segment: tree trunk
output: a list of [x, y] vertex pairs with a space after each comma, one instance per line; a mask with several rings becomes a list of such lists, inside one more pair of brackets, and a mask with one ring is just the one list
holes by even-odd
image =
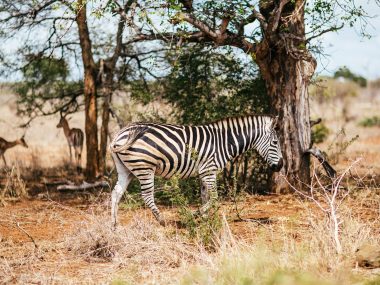
[[[101, 134], [100, 151], [99, 162], [100, 172], [104, 174], [106, 167], [107, 140], [109, 132], [109, 127], [108, 127], [110, 116], [110, 105], [112, 97], [114, 81], [114, 77], [116, 65], [122, 49], [122, 35], [124, 30], [125, 24], [125, 20], [121, 18], [119, 22], [116, 37], [116, 44], [115, 48], [114, 53], [109, 59], [101, 61], [101, 66], [99, 74], [101, 75], [104, 95], [102, 118]], [[132, 4], [129, 0], [125, 5], [125, 9], [128, 10]]]
[[100, 138], [100, 142], [99, 165], [99, 169], [100, 173], [104, 174], [106, 169], [106, 160], [107, 148], [108, 144], [107, 142], [109, 130], [108, 123], [109, 125], [110, 111], [110, 105], [112, 93], [113, 74], [107, 73], [105, 77], [105, 81], [103, 89], [104, 95], [104, 99], [102, 109], [102, 122]]
[[278, 133], [284, 158], [284, 166], [280, 174], [285, 175], [289, 183], [281, 179], [279, 174], [274, 174], [271, 185], [272, 192], [287, 192], [292, 186], [301, 189], [306, 189], [310, 182], [310, 156], [304, 153], [311, 145], [310, 115], [309, 108], [309, 99], [307, 87], [316, 67], [316, 61], [310, 54], [305, 47], [305, 34], [303, 14], [303, 1], [298, 0], [288, 5], [293, 5], [290, 10], [288, 20], [284, 23], [279, 22], [282, 29], [288, 29], [288, 36], [278, 33], [267, 35], [260, 44], [256, 54], [256, 60], [266, 84], [268, 94], [271, 98], [272, 113], [279, 116], [279, 129]]
[[84, 69], [84, 85], [85, 107], [85, 122], [86, 144], [87, 153], [86, 166], [86, 178], [88, 182], [94, 181], [98, 172], [98, 148], [97, 125], [96, 85], [96, 75], [97, 69], [93, 58], [91, 42], [89, 35], [89, 32], [87, 24], [86, 9], [86, 1], [80, 0], [78, 2], [79, 9], [77, 15], [76, 22], [77, 22], [81, 48], [82, 52], [82, 57]]
[[[265, 74], [268, 93], [271, 97], [271, 102], [273, 113], [279, 115], [279, 123], [280, 127], [278, 132], [282, 147], [282, 151], [284, 158], [284, 166], [282, 174], [286, 175], [289, 183], [293, 186], [303, 190], [303, 186], [310, 185], [310, 156], [304, 153], [311, 145], [310, 115], [309, 110], [309, 98], [307, 90], [308, 83], [315, 67], [312, 63], [294, 60], [288, 57], [280, 56], [272, 60], [272, 65], [270, 65], [270, 74]], [[283, 192], [290, 186], [278, 179], [278, 175], [275, 175], [273, 182], [277, 187], [271, 191], [279, 192]]]

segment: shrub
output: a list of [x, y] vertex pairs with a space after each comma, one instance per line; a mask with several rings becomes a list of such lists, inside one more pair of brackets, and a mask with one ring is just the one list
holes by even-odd
[[340, 157], [344, 154], [348, 147], [354, 143], [359, 137], [359, 135], [350, 138], [348, 137], [347, 136], [344, 128], [342, 128], [335, 136], [332, 142], [329, 146], [327, 151], [328, 151], [329, 156], [328, 154], [329, 159], [333, 164], [337, 164], [339, 161]]
[[207, 214], [200, 215], [196, 212], [193, 212], [189, 206], [190, 204], [188, 196], [181, 189], [178, 176], [175, 176], [164, 185], [164, 190], [169, 196], [170, 201], [173, 205], [178, 207], [178, 212], [181, 224], [186, 230], [188, 237], [203, 245], [208, 249], [212, 249], [216, 246], [214, 238], [218, 235], [221, 229], [222, 225], [221, 219], [218, 212], [218, 204], [216, 203], [211, 207]]
[[327, 138], [330, 132], [330, 131], [326, 126], [325, 124], [321, 123], [316, 125], [312, 128], [312, 130], [311, 139], [313, 143], [320, 143], [324, 142]]
[[12, 167], [12, 169], [6, 172], [6, 181], [5, 185], [3, 189], [1, 189], [0, 196], [0, 204], [5, 204], [4, 200], [7, 199], [17, 199], [25, 197], [28, 197], [27, 189], [26, 188], [26, 184], [22, 178], [21, 176], [20, 169], [17, 167]]
[[380, 117], [378, 116], [371, 116], [373, 117], [368, 117], [362, 120], [359, 124], [360, 126], [365, 127], [372, 127], [376, 126], [379, 127], [380, 125]]

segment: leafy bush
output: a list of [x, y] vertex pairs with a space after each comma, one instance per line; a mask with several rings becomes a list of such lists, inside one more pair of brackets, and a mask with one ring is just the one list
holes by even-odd
[[203, 215], [199, 215], [190, 208], [190, 203], [189, 199], [181, 189], [178, 176], [176, 176], [169, 179], [164, 186], [163, 192], [166, 192], [172, 205], [178, 207], [178, 212], [181, 224], [186, 229], [188, 237], [195, 240], [210, 249], [215, 247], [214, 238], [218, 234], [221, 229], [222, 225], [221, 219], [218, 213], [218, 207], [217, 203], [211, 207], [207, 214]]
[[17, 106], [18, 108], [18, 112], [22, 115], [40, 115], [51, 112], [52, 107], [54, 109], [65, 104], [72, 108], [78, 108], [78, 104], [74, 99], [81, 94], [81, 92], [83, 85], [81, 81], [75, 82], [68, 81], [67, 78], [69, 74], [68, 65], [63, 59], [59, 59], [47, 57], [42, 57], [39, 55], [31, 55], [27, 57], [28, 64], [22, 69], [23, 77], [23, 81], [15, 85], [15, 91], [18, 96]]
[[265, 113], [269, 112], [269, 98], [267, 95], [264, 81], [261, 78], [255, 66], [251, 63], [243, 64], [235, 60], [233, 56], [231, 55], [232, 51], [226, 49], [218, 51], [210, 48], [196, 46], [182, 49], [180, 55], [173, 58], [172, 63], [172, 71], [167, 80], [167, 90], [164, 95], [167, 100], [179, 109], [178, 118], [181, 123], [188, 124], [200, 124], [231, 116], [253, 113]]
[[341, 67], [334, 73], [334, 78], [344, 78], [348, 80], [352, 81], [356, 83], [361, 87], [366, 87], [367, 85], [367, 80], [362, 76], [355, 74], [345, 66]]
[[354, 143], [359, 137], [359, 135], [350, 138], [348, 137], [347, 136], [344, 128], [342, 128], [335, 136], [331, 144], [329, 145], [328, 150], [329, 155], [328, 156], [331, 161], [333, 164], [337, 164], [339, 161], [340, 157], [344, 154], [348, 147]]
[[361, 126], [365, 127], [369, 127], [380, 126], [380, 117], [378, 116], [374, 116], [372, 117], [368, 117], [362, 120], [359, 124]]
[[325, 124], [321, 123], [316, 125], [312, 128], [312, 130], [311, 139], [313, 143], [320, 143], [324, 142], [327, 138], [330, 132], [330, 131], [326, 126]]

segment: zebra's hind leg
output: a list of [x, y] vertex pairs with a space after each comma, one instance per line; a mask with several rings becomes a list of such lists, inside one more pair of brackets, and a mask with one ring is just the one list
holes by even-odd
[[141, 194], [143, 199], [145, 203], [151, 210], [156, 219], [160, 224], [160, 225], [165, 226], [165, 222], [161, 215], [159, 210], [155, 203], [154, 198], [154, 171], [152, 170], [153, 171], [148, 171], [141, 173], [135, 174], [138, 179], [139, 179], [141, 187]]
[[118, 179], [116, 185], [115, 185], [111, 195], [111, 216], [112, 226], [115, 230], [117, 223], [117, 219], [118, 205], [121, 199], [129, 184], [133, 177], [133, 175], [114, 152], [112, 155], [114, 162], [115, 163], [118, 175]]
[[210, 208], [214, 206], [217, 201], [218, 197], [218, 195], [216, 185], [216, 173], [209, 173], [200, 177], [202, 182], [201, 193], [202, 206], [200, 209], [200, 214], [204, 215], [204, 214], [208, 212]]

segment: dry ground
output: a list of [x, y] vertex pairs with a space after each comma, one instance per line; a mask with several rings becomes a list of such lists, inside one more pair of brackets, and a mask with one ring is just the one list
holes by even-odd
[[[114, 234], [109, 228], [108, 210], [101, 195], [94, 198], [94, 202], [86, 203], [80, 199], [57, 202], [50, 200], [26, 200], [0, 208], [1, 221], [0, 226], [1, 239], [0, 256], [0, 275], [4, 284], [12, 283], [23, 284], [105, 284], [122, 279], [124, 284], [177, 284], [184, 281], [189, 267], [195, 264], [210, 266], [211, 258], [219, 259], [220, 250], [228, 255], [232, 249], [223, 248], [223, 241], [217, 249], [208, 251], [201, 245], [187, 238], [184, 229], [179, 226], [176, 209], [164, 208], [164, 214], [170, 224], [165, 228], [161, 227], [153, 220], [149, 211], [144, 209], [124, 210], [120, 212], [121, 225]], [[238, 203], [239, 210], [244, 206], [243, 218], [257, 219], [263, 222], [243, 222], [236, 218], [233, 202], [225, 202], [221, 211], [225, 214], [233, 237], [224, 233], [221, 238], [228, 238], [227, 245], [240, 246], [267, 246], [271, 250], [276, 250], [275, 244], [282, 247], [285, 239], [288, 246], [298, 246], [303, 247], [311, 235], [320, 234], [310, 218], [308, 209], [312, 208], [314, 213], [322, 219], [321, 215], [312, 203], [297, 199], [291, 195], [283, 196], [250, 196], [242, 203]], [[360, 228], [366, 229], [365, 223], [371, 224], [371, 233], [366, 237], [360, 236], [356, 246], [360, 246], [366, 238], [372, 238], [379, 235], [379, 209], [371, 209], [374, 204], [362, 198], [362, 206], [357, 209], [362, 224]], [[371, 269], [355, 269], [355, 260], [352, 252], [339, 266], [350, 275], [355, 274], [355, 278], [362, 281], [377, 275], [379, 271]], [[321, 275], [328, 274], [328, 269], [337, 272], [337, 268], [329, 269], [322, 259], [317, 261], [322, 268]], [[312, 255], [319, 260], [321, 248], [316, 248]], [[214, 284], [195, 280], [193, 284]], [[350, 202], [357, 207], [357, 199]], [[253, 282], [245, 284], [266, 284]], [[310, 258], [309, 254], [304, 253], [306, 258]], [[290, 268], [296, 265], [289, 262]]]

